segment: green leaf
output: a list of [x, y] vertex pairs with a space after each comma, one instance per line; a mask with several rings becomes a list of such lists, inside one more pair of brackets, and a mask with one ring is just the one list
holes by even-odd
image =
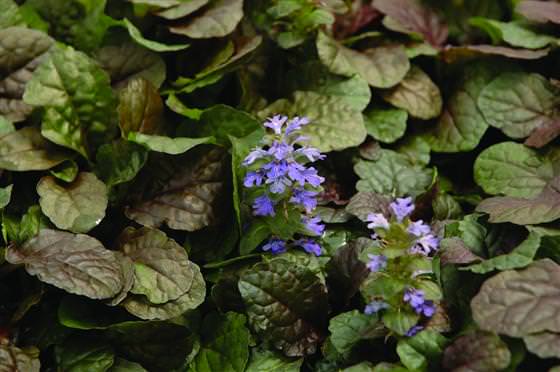
[[406, 123], [408, 118], [408, 114], [406, 111], [398, 109], [372, 109], [366, 111], [364, 114], [364, 121], [368, 134], [380, 142], [388, 143], [392, 143], [394, 142], [403, 136], [406, 130]]
[[271, 230], [268, 224], [262, 221], [257, 220], [259, 221], [255, 221], [247, 231], [242, 234], [239, 246], [239, 250], [241, 255], [246, 255], [250, 253], [256, 249], [258, 245], [271, 235]]
[[75, 181], [67, 185], [60, 186], [52, 176], [47, 176], [42, 178], [37, 185], [37, 192], [40, 198], [39, 201], [42, 211], [58, 228], [68, 230], [77, 233], [83, 233], [87, 232], [99, 224], [104, 217], [108, 203], [107, 188], [104, 183], [97, 178], [93, 173], [85, 172], [80, 172]]
[[535, 354], [541, 358], [558, 358], [560, 355], [560, 334], [556, 333], [548, 332], [543, 332], [525, 336], [523, 339], [527, 348], [531, 353]]
[[[25, 88], [26, 83], [31, 79], [32, 74], [43, 59], [46, 53], [52, 45], [54, 41], [46, 34], [36, 30], [33, 30], [22, 27], [10, 27], [4, 28], [0, 27], [0, 88], [0, 115], [5, 116], [8, 120], [16, 122], [22, 121], [31, 113], [33, 108], [24, 102], [22, 98]], [[1, 17], [6, 14], [4, 10]]]
[[123, 287], [125, 281], [122, 267], [119, 262], [119, 257], [115, 252], [105, 249], [99, 241], [89, 236], [47, 229], [43, 229], [34, 237], [24, 243], [21, 247], [9, 249], [6, 254], [6, 261], [15, 264], [24, 264], [27, 272], [31, 275], [36, 275], [40, 280], [72, 293], [95, 299], [105, 299], [113, 297], [119, 293]]
[[521, 225], [529, 225], [550, 222], [560, 218], [560, 175], [550, 181], [539, 195], [532, 199], [528, 199], [513, 197], [494, 197], [484, 200], [477, 206], [476, 211], [490, 214], [489, 221], [493, 223], [508, 222]]
[[148, 157], [148, 151], [143, 147], [125, 140], [121, 139], [101, 146], [97, 149], [96, 160], [97, 165], [96, 172], [99, 177], [110, 187], [133, 180], [143, 166], [146, 162]]
[[560, 151], [553, 151], [546, 154], [542, 154], [521, 144], [513, 142], [501, 142], [486, 149], [479, 155], [474, 165], [474, 177], [477, 184], [483, 188], [486, 193], [495, 195], [502, 194], [509, 196], [530, 198], [536, 196], [541, 192], [548, 182], [552, 180], [556, 174], [560, 174], [560, 168], [554, 165], [560, 160]]
[[350, 200], [346, 207], [346, 211], [354, 215], [363, 221], [367, 221], [367, 216], [371, 213], [381, 213], [388, 217], [392, 214], [389, 205], [391, 201], [390, 197], [372, 192], [357, 192]]
[[166, 67], [162, 58], [157, 54], [134, 43], [122, 43], [115, 46], [111, 45], [103, 47], [97, 51], [95, 58], [100, 65], [111, 76], [111, 82], [114, 87], [121, 88], [126, 86], [130, 80], [140, 77], [152, 83], [152, 85], [159, 88], [165, 79], [166, 75]]
[[230, 142], [229, 136], [240, 138], [248, 135], [261, 127], [259, 121], [251, 115], [243, 111], [238, 110], [226, 105], [219, 104], [203, 111], [200, 120], [200, 127], [197, 133], [202, 136], [216, 138], [217, 143], [225, 146], [229, 146]]
[[[383, 22], [384, 26], [394, 31], [409, 34], [413, 36], [419, 35], [430, 44], [437, 47], [444, 44], [447, 38], [448, 34], [447, 26], [439, 18], [437, 14], [417, 1], [411, 0], [374, 0], [372, 4], [373, 7], [386, 15]], [[454, 4], [455, 8], [460, 5]]]
[[228, 42], [223, 50], [220, 50], [210, 63], [200, 71], [192, 78], [187, 78], [181, 77], [175, 81], [174, 85], [180, 88], [178, 92], [190, 93], [197, 89], [213, 84], [220, 80], [224, 75], [237, 69], [243, 64], [262, 43], [262, 36], [255, 36], [250, 38], [243, 38]]
[[20, 245], [38, 234], [41, 229], [51, 227], [49, 219], [41, 213], [40, 205], [33, 205], [27, 209], [26, 213], [21, 218], [21, 220], [17, 220], [10, 215], [2, 214], [2, 232], [6, 242], [12, 241], [19, 245]]
[[126, 87], [120, 91], [118, 108], [119, 118], [119, 125], [121, 129], [122, 138], [126, 138], [130, 132], [138, 132], [146, 134], [158, 134], [162, 131], [163, 121], [163, 102], [155, 86], [147, 80], [141, 77], [138, 77], [128, 80]]
[[134, 41], [146, 48], [158, 52], [167, 52], [183, 50], [189, 47], [189, 44], [166, 44], [144, 38], [142, 35], [140, 30], [131, 22], [128, 19], [124, 18], [121, 24], [127, 29], [129, 34]]
[[145, 296], [137, 295], [130, 295], [122, 302], [122, 306], [130, 313], [144, 320], [151, 320], [155, 319], [162, 320], [168, 320], [179, 316], [183, 314], [187, 311], [196, 308], [204, 301], [206, 294], [206, 286], [202, 275], [198, 267], [193, 264], [193, 270], [194, 274], [191, 287], [187, 292], [176, 299], [162, 304], [154, 304], [148, 301]]
[[[557, 300], [559, 293], [558, 287], [551, 284], [560, 281], [560, 267], [548, 258], [533, 262], [527, 269], [519, 271], [508, 270], [500, 273], [485, 281], [479, 292], [471, 301], [472, 316], [481, 329], [504, 334], [513, 337], [523, 337], [529, 334], [546, 331], [559, 332], [560, 326], [556, 320], [556, 315], [560, 310], [560, 305]], [[534, 310], [538, 308], [538, 315]]]
[[343, 101], [356, 110], [361, 111], [366, 108], [371, 98], [371, 92], [367, 81], [358, 75], [347, 78], [330, 73], [327, 68], [318, 61], [312, 61], [299, 66], [294, 70], [289, 72], [286, 80], [290, 90], [311, 91], [322, 95], [339, 97], [339, 99]]
[[151, 302], [155, 304], [162, 304], [179, 298], [190, 290], [198, 270], [197, 265], [189, 261], [185, 249], [169, 238], [162, 231], [143, 227], [139, 230], [129, 227], [122, 232], [119, 238], [119, 249], [134, 262], [135, 280], [130, 292], [139, 295], [144, 295]]
[[383, 326], [379, 324], [379, 320], [377, 316], [364, 314], [357, 310], [343, 313], [330, 319], [329, 328], [331, 335], [330, 340], [339, 353], [344, 354], [350, 351], [355, 344], [361, 340], [379, 337], [383, 337], [384, 333]]
[[532, 21], [537, 22], [547, 22], [560, 23], [560, 7], [557, 3], [551, 2], [544, 2], [528, 0], [524, 0], [517, 2], [515, 12], [521, 14], [526, 18]]
[[[156, 14], [157, 16], [172, 20], [181, 18], [190, 15], [204, 6], [208, 4], [209, 0], [191, 0], [184, 2], [178, 1], [178, 4], [159, 11]], [[156, 5], [161, 6], [159, 3]]]
[[154, 321], [131, 321], [114, 325], [108, 330], [107, 335], [113, 342], [119, 355], [138, 362], [143, 366], [150, 371], [170, 371], [183, 367], [188, 355], [192, 352], [194, 345], [193, 337], [185, 327], [168, 322]]
[[507, 270], [525, 267], [531, 263], [541, 243], [541, 236], [537, 233], [531, 232], [525, 241], [508, 253], [491, 258], [492, 259], [485, 260], [480, 263], [469, 265], [465, 269], [476, 273], [483, 274], [495, 270]]
[[243, 0], [218, 0], [213, 2], [207, 7], [203, 9], [201, 13], [191, 19], [189, 19], [185, 25], [172, 26], [168, 29], [174, 33], [185, 35], [193, 39], [206, 38], [223, 37], [233, 32], [237, 25], [241, 20], [243, 16]]
[[303, 358], [295, 359], [289, 359], [270, 351], [260, 351], [253, 349], [252, 355], [246, 370], [246, 372], [300, 372], [301, 367], [303, 362]]
[[8, 371], [15, 371], [38, 372], [40, 371], [39, 350], [33, 347], [24, 349], [21, 349], [12, 345], [2, 344], [0, 347], [0, 366]]
[[288, 356], [301, 356], [315, 353], [317, 343], [322, 339], [321, 328], [324, 324], [328, 309], [326, 289], [317, 276], [306, 267], [293, 264], [281, 258], [261, 263], [246, 271], [241, 275], [238, 286], [242, 297], [246, 305], [249, 321], [254, 331]]
[[142, 145], [151, 150], [168, 154], [175, 155], [181, 154], [201, 144], [214, 143], [215, 141], [214, 137], [191, 138], [181, 137], [172, 138], [164, 136], [153, 135], [149, 135], [138, 132], [128, 132], [128, 140], [135, 143]]
[[382, 194], [392, 194], [397, 196], [412, 195], [418, 195], [425, 191], [431, 184], [433, 176], [433, 171], [417, 165], [411, 165], [405, 156], [390, 150], [383, 150], [381, 158], [376, 162], [361, 160], [354, 165], [354, 170], [360, 178], [356, 185], [357, 190], [361, 192], [372, 192]]
[[249, 332], [245, 325], [246, 319], [245, 315], [229, 312], [222, 316], [217, 313], [211, 313], [205, 317], [202, 325], [201, 336], [201, 347], [199, 351], [191, 364], [191, 368], [196, 372], [211, 372], [215, 371], [232, 372], [244, 372], [249, 356]]
[[0, 7], [3, 11], [0, 15], [0, 29], [2, 29], [22, 23], [22, 18], [19, 12], [18, 4], [11, 0], [0, 0]]
[[359, 145], [365, 140], [367, 134], [361, 113], [345, 103], [337, 97], [320, 95], [313, 92], [304, 92], [296, 91], [293, 96], [293, 102], [283, 99], [278, 100], [259, 113], [259, 116], [264, 117], [279, 112], [289, 116], [304, 116], [310, 119], [311, 123], [303, 128], [301, 134], [309, 138], [309, 145], [315, 147], [324, 152], [343, 149]]
[[440, 152], [450, 152], [469, 151], [475, 148], [488, 128], [488, 124], [485, 120], [477, 105], [477, 100], [482, 90], [496, 75], [498, 66], [480, 62], [465, 66], [460, 79], [451, 96], [447, 101], [442, 113], [435, 127], [428, 132], [426, 138], [433, 151]]
[[372, 86], [378, 88], [388, 88], [394, 86], [402, 80], [410, 69], [410, 64], [404, 48], [400, 45], [384, 46], [368, 49], [361, 53], [343, 46], [320, 31], [317, 37], [316, 45], [320, 60], [331, 72], [344, 76], [351, 77], [358, 74]]
[[115, 324], [123, 322], [130, 318], [125, 312], [97, 301], [87, 299], [81, 296], [66, 295], [60, 302], [57, 313], [58, 317], [58, 322], [64, 326], [70, 328], [83, 330], [106, 329]]
[[487, 85], [481, 92], [478, 98], [478, 106], [489, 125], [500, 129], [508, 136], [514, 138], [522, 138], [528, 136], [533, 130], [546, 124], [550, 121], [556, 107], [560, 102], [560, 89], [551, 84], [541, 75], [535, 73], [513, 72], [507, 72], [500, 75]]
[[416, 66], [412, 66], [402, 81], [396, 86], [386, 91], [382, 94], [383, 98], [388, 102], [397, 107], [405, 110], [412, 116], [417, 118], [426, 120], [436, 117], [441, 113], [442, 107], [442, 97], [439, 89], [425, 72]]
[[114, 135], [116, 130], [116, 124], [114, 119], [116, 114], [116, 99], [113, 94], [107, 74], [92, 60], [88, 56], [69, 47], [57, 47], [52, 49], [47, 58], [37, 69], [32, 78], [27, 84], [24, 95], [24, 100], [27, 104], [44, 107], [41, 135], [54, 142], [77, 151], [86, 157], [100, 144]]
[[36, 128], [32, 127], [25, 127], [20, 130], [8, 133], [0, 134], [0, 169], [17, 171], [45, 170], [53, 167], [67, 159], [67, 155], [54, 148], [54, 146], [44, 139]]
[[511, 355], [507, 345], [497, 336], [490, 333], [480, 331], [476, 331], [461, 335], [452, 342], [445, 350], [443, 360], [444, 369], [456, 371], [497, 371], [505, 369], [510, 363]]
[[49, 171], [50, 174], [60, 180], [70, 183], [75, 179], [79, 172], [79, 168], [75, 161], [70, 159], [65, 161]]
[[25, 5], [35, 10], [43, 20], [49, 24], [49, 33], [58, 40], [82, 50], [89, 52], [96, 49], [101, 45], [106, 32], [108, 28], [116, 23], [114, 19], [105, 15], [106, 0], [70, 0], [62, 2], [55, 0], [27, 0]]
[[529, 49], [536, 49], [543, 48], [551, 44], [557, 43], [557, 39], [551, 36], [539, 34], [533, 31], [519, 23], [515, 22], [501, 22], [493, 19], [489, 19], [481, 17], [474, 17], [469, 20], [470, 25], [477, 27], [489, 34], [495, 44], [503, 40], [503, 41], [512, 46]]
[[[165, 222], [172, 229], [191, 231], [195, 231], [207, 226], [214, 222], [216, 217], [215, 204], [223, 188], [224, 154], [221, 150], [215, 149], [204, 156], [186, 163], [176, 164], [168, 178], [157, 191], [139, 195], [142, 199], [125, 208], [126, 216], [144, 226], [158, 227]], [[151, 181], [160, 184], [157, 179]], [[145, 168], [146, 172], [150, 172], [150, 169]]]
[[400, 340], [397, 345], [396, 350], [402, 363], [410, 370], [421, 370], [426, 369], [427, 365], [427, 359], [420, 353], [410, 345], [404, 340]]
[[400, 335], [405, 335], [409, 329], [416, 325], [419, 319], [419, 315], [414, 313], [390, 309], [385, 311], [382, 317], [382, 320], [386, 327]]
[[109, 372], [147, 372], [140, 364], [116, 357], [113, 365], [109, 370]]
[[0, 209], [4, 208], [9, 204], [11, 197], [13, 186], [13, 184], [2, 188], [0, 188]]
[[74, 372], [105, 372], [114, 364], [114, 352], [111, 347], [101, 340], [99, 340], [75, 336], [68, 339], [62, 344], [57, 346], [55, 350], [57, 363], [59, 368], [65, 371]]

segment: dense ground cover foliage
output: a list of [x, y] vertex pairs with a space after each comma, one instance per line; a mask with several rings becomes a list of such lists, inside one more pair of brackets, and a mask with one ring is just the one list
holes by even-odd
[[332, 371], [560, 371], [560, 112], [560, 4], [553, 1], [499, 0], [0, 0], [0, 201], [2, 232], [0, 255], [0, 371], [193, 371], [197, 372]]

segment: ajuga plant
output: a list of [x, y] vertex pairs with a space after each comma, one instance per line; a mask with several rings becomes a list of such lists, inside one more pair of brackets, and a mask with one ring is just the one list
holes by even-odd
[[301, 134], [302, 127], [310, 124], [309, 119], [304, 117], [295, 117], [289, 121], [287, 116], [275, 115], [264, 122], [264, 126], [271, 131], [264, 136], [259, 145], [248, 154], [242, 164], [248, 168], [243, 185], [251, 191], [247, 195], [252, 201], [253, 216], [264, 218], [272, 231], [278, 230], [274, 225], [287, 225], [283, 220], [288, 220], [288, 224], [294, 225], [292, 229], [271, 237], [262, 249], [275, 254], [282, 253], [292, 246], [298, 246], [317, 256], [321, 255], [321, 246], [311, 237], [321, 236], [325, 228], [319, 216], [313, 214], [324, 178], [318, 175], [317, 169], [306, 164], [325, 158], [317, 149], [307, 145], [308, 138]]
[[[409, 217], [415, 208], [411, 197], [406, 198], [398, 198], [390, 204], [391, 215], [389, 219], [380, 213], [371, 213], [367, 216], [368, 228], [374, 230], [372, 247], [367, 248], [367, 266], [370, 272], [362, 289], [362, 293], [367, 301], [364, 311], [365, 314], [380, 313], [384, 323], [389, 329], [399, 335], [413, 336], [424, 328], [424, 324], [435, 314], [437, 302], [442, 299], [442, 292], [435, 280], [433, 269], [433, 258], [439, 247], [439, 238], [434, 235], [430, 227], [421, 220], [411, 221]], [[407, 321], [401, 324], [397, 324], [391, 321], [397, 314]]]

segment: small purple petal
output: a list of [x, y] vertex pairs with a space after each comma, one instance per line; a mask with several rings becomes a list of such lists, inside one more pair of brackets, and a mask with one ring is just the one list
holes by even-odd
[[417, 220], [419, 221], [412, 222], [408, 225], [407, 230], [408, 232], [417, 237], [418, 237], [429, 234], [431, 232], [431, 228], [421, 220]]
[[304, 239], [300, 239], [294, 242], [297, 245], [302, 247], [307, 253], [311, 253], [315, 255], [316, 256], [320, 256], [322, 253], [322, 249], [320, 245], [315, 241], [311, 239], [305, 238]]
[[321, 235], [325, 229], [325, 225], [321, 223], [321, 217], [317, 216], [310, 218], [306, 216], [302, 216], [302, 222], [307, 230], [315, 235]]
[[242, 164], [245, 166], [247, 166], [253, 163], [258, 159], [259, 159], [267, 155], [266, 151], [262, 149], [256, 149], [252, 151], [251, 151], [244, 160]]
[[364, 312], [366, 315], [370, 315], [378, 312], [381, 310], [389, 308], [388, 304], [382, 301], [377, 301], [375, 300], [366, 305]]
[[398, 222], [402, 222], [404, 218], [410, 215], [415, 208], [411, 196], [406, 198], [398, 198], [393, 202], [389, 204]]
[[275, 214], [273, 201], [266, 195], [263, 195], [255, 198], [253, 205], [253, 214], [256, 216], [274, 216]]
[[412, 327], [406, 332], [405, 336], [410, 337], [412, 337], [424, 329], [424, 327], [419, 325], [416, 325]]
[[366, 226], [370, 229], [378, 228], [389, 229], [389, 223], [382, 213], [370, 213], [367, 217], [366, 221], [370, 223]]
[[301, 127], [306, 125], [310, 122], [308, 118], [304, 117], [294, 117], [293, 119], [289, 121], [287, 127], [286, 132], [287, 136], [294, 132], [301, 129]]
[[286, 249], [286, 242], [280, 239], [276, 238], [272, 238], [262, 247], [263, 251], [269, 251], [273, 254], [285, 253]]
[[377, 272], [384, 269], [387, 265], [387, 257], [383, 255], [380, 255], [368, 254], [368, 258], [371, 260], [366, 265], [368, 269], [372, 272]]
[[317, 202], [317, 197], [318, 193], [314, 191], [309, 191], [302, 188], [296, 188], [293, 190], [293, 194], [289, 201], [292, 203], [302, 205], [305, 209], [307, 213], [309, 213], [316, 208]]
[[287, 116], [280, 115], [276, 115], [272, 117], [267, 119], [267, 120], [264, 124], [264, 126], [273, 130], [275, 134], [280, 135], [282, 132], [282, 127], [287, 120]]
[[256, 186], [260, 186], [263, 182], [263, 175], [259, 172], [253, 172], [253, 171], [247, 173], [244, 179], [244, 186], [250, 188]]

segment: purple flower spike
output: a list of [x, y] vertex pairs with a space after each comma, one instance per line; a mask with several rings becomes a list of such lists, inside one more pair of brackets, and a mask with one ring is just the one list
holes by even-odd
[[253, 206], [253, 214], [256, 216], [274, 216], [275, 214], [273, 201], [266, 195], [258, 196], [254, 201]]
[[431, 228], [421, 220], [417, 220], [419, 221], [412, 222], [408, 225], [407, 230], [408, 232], [417, 237], [421, 237], [421, 236], [429, 234], [431, 232]]
[[384, 269], [387, 265], [387, 257], [383, 255], [378, 255], [368, 254], [368, 258], [371, 260], [366, 265], [368, 269], [372, 272], [377, 272]]
[[292, 197], [290, 198], [290, 202], [296, 204], [302, 205], [308, 214], [317, 207], [317, 201], [316, 196], [317, 198], [318, 193], [313, 191], [309, 191], [301, 188], [294, 189]]
[[377, 301], [375, 300], [366, 305], [364, 312], [366, 315], [370, 315], [378, 312], [384, 309], [390, 308], [388, 304], [382, 301]]
[[272, 238], [262, 247], [263, 251], [269, 251], [273, 254], [278, 254], [286, 252], [286, 242], [280, 239], [276, 238]]
[[419, 325], [416, 325], [412, 327], [406, 332], [405, 336], [409, 337], [413, 337], [414, 336], [418, 333], [424, 329], [424, 327]]
[[296, 241], [295, 240], [295, 244], [302, 247], [307, 253], [311, 253], [315, 255], [315, 256], [319, 256], [322, 254], [322, 250], [320, 245], [315, 241], [311, 239], [306, 238], [304, 239], [300, 239]]
[[321, 217], [317, 216], [310, 218], [306, 216], [302, 216], [302, 222], [307, 230], [315, 235], [321, 235], [325, 229], [325, 225], [321, 223]]
[[378, 228], [389, 229], [389, 223], [382, 213], [370, 213], [367, 217], [366, 221], [371, 222], [366, 226], [370, 229]]
[[266, 122], [265, 121], [264, 126], [269, 128], [273, 130], [275, 134], [280, 135], [282, 132], [282, 127], [287, 120], [287, 116], [280, 115], [276, 115], [271, 118], [268, 118]]
[[398, 198], [393, 202], [389, 204], [398, 222], [402, 222], [404, 218], [410, 215], [415, 208], [411, 196], [406, 198]]

